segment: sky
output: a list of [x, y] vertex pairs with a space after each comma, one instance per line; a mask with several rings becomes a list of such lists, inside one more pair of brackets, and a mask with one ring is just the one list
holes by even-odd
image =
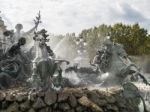
[[5, 22], [6, 26], [10, 29], [14, 29], [16, 24], [19, 23], [23, 24], [24, 29], [22, 30], [27, 31], [34, 26], [34, 24], [33, 20], [37, 14], [39, 10], [41, 11], [42, 21], [42, 22], [39, 27], [40, 30], [40, 28], [44, 28], [48, 30], [48, 32], [56, 34], [63, 34], [70, 33], [74, 32], [78, 34], [79, 33], [84, 29], [87, 29], [96, 26], [98, 26], [104, 23], [105, 24], [112, 25], [116, 23], [121, 22], [125, 24], [131, 24], [138, 23], [143, 27], [147, 29], [150, 33], [150, 0], [0, 0], [0, 11], [1, 11], [0, 15]]

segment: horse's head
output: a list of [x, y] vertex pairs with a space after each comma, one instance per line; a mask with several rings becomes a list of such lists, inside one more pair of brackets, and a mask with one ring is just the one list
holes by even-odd
[[116, 43], [114, 43], [110, 41], [106, 41], [104, 44], [105, 50], [104, 49], [104, 54], [102, 56], [103, 58], [102, 59], [101, 66], [100, 66], [103, 72], [113, 72], [114, 74], [118, 74], [118, 72], [120, 72], [122, 68], [124, 68], [126, 66], [121, 58], [126, 59], [127, 55], [126, 51], [124, 49], [123, 45]]
[[121, 56], [122, 57], [127, 57], [127, 54], [125, 50], [123, 45], [121, 44], [115, 43], [114, 46], [114, 50], [116, 51], [117, 55]]

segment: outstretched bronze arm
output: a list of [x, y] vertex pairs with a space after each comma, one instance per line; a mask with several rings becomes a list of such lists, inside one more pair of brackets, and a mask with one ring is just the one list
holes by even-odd
[[34, 19], [35, 26], [31, 29], [24, 34], [26, 35], [31, 34], [33, 32], [38, 28], [38, 25], [42, 22], [41, 19], [41, 15], [39, 10], [38, 16], [37, 14], [36, 19]]

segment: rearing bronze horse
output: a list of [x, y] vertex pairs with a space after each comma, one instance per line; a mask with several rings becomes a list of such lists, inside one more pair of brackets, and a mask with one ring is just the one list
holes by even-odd
[[[46, 33], [46, 31], [42, 30], [36, 35], [36, 40], [40, 40], [38, 41], [34, 41], [37, 42], [36, 47], [37, 48], [36, 51], [36, 57], [33, 62], [34, 62], [34, 63], [35, 70], [34, 75], [35, 73], [38, 78], [39, 76], [40, 82], [37, 82], [43, 84], [39, 86], [41, 86], [45, 89], [52, 89], [53, 84], [54, 85], [53, 81], [53, 77], [56, 71], [57, 73], [58, 71], [58, 85], [61, 86], [62, 74], [62, 70], [60, 66], [60, 64], [63, 62], [67, 62], [65, 63], [69, 64], [69, 62], [65, 60], [57, 60], [52, 57], [54, 57], [54, 53], [53, 52], [50, 48], [51, 47], [47, 46], [46, 42], [46, 38], [43, 33]], [[47, 34], [46, 36], [48, 36]]]
[[[107, 49], [104, 49], [108, 51], [103, 54], [104, 58], [102, 58], [100, 65], [99, 63], [99, 67], [103, 73], [108, 72], [110, 74], [108, 78], [104, 81], [106, 85], [108, 84], [109, 86], [109, 84], [111, 85], [112, 83], [119, 84], [119, 85], [123, 83], [127, 78], [127, 77], [131, 77], [129, 78], [130, 82], [132, 80], [138, 81], [138, 79], [142, 79], [144, 83], [149, 84], [149, 83], [144, 76], [140, 71], [138, 67], [133, 63], [130, 60], [126, 52], [123, 47], [123, 45], [116, 43], [114, 43], [109, 39], [104, 42], [104, 47]], [[109, 56], [107, 56], [107, 52], [108, 52], [109, 52]], [[105, 55], [107, 57], [105, 60]], [[104, 65], [105, 67], [102, 66]]]

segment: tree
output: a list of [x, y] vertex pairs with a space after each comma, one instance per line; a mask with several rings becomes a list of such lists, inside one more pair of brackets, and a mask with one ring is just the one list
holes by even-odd
[[137, 24], [131, 25], [124, 25], [121, 23], [117, 24], [115, 24], [112, 28], [111, 32], [111, 36], [113, 41], [116, 42], [120, 43], [124, 45], [125, 49], [126, 50], [128, 54], [133, 55], [138, 55], [145, 54], [146, 52], [145, 50], [148, 43], [147, 42], [148, 37], [147, 36], [147, 30], [146, 30], [142, 28], [139, 28], [141, 27]]
[[95, 55], [96, 51], [100, 48], [102, 44], [105, 39], [105, 38], [111, 30], [111, 27], [103, 24], [98, 27], [91, 28], [87, 30], [83, 30], [80, 35], [87, 41], [87, 50], [90, 58], [93, 58]]
[[96, 50], [98, 50], [101, 46], [103, 42], [104, 41], [106, 36], [110, 35], [111, 39], [115, 42], [123, 44], [125, 49], [129, 55], [137, 55], [150, 54], [150, 35], [148, 35], [148, 33], [146, 29], [140, 27], [139, 24], [127, 25], [121, 23], [117, 23], [116, 25], [110, 26], [103, 24], [98, 27], [96, 27], [88, 29], [83, 30], [80, 35], [81, 35], [86, 39], [88, 44], [87, 46], [87, 50], [90, 58], [94, 58], [93, 57], [95, 54]]

